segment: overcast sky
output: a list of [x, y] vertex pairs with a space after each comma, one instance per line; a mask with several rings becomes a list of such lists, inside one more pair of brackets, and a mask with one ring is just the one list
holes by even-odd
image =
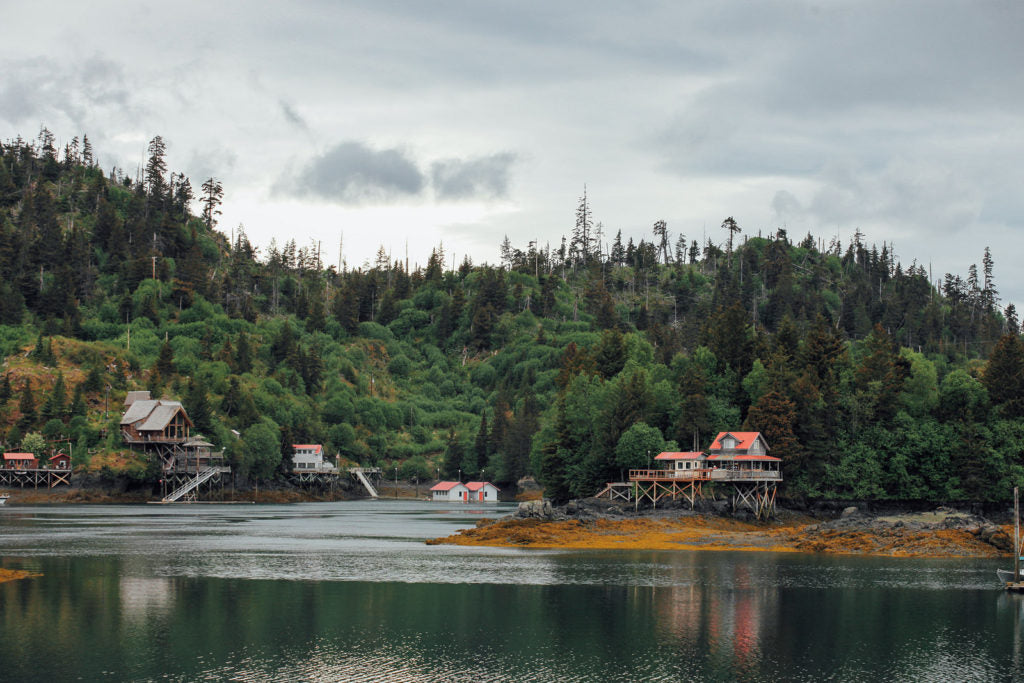
[[648, 236], [654, 220], [665, 219], [671, 234], [725, 241], [721, 220], [733, 215], [747, 236], [787, 227], [791, 236], [848, 237], [858, 227], [872, 243], [892, 242], [901, 261], [961, 274], [991, 245], [1002, 303], [1024, 301], [1024, 271], [1012, 260], [1024, 251], [1024, 39], [1024, 5], [1017, 0], [984, 2], [646, 2], [416, 1], [402, 2], [52, 2], [7, 2], [0, 27], [0, 139], [35, 136], [44, 124], [63, 142], [87, 133], [106, 171], [115, 165], [134, 176], [150, 139], [160, 134], [167, 144], [169, 168], [189, 174], [194, 188], [213, 175], [226, 189], [220, 229], [243, 226], [256, 245], [294, 238], [300, 246], [321, 242], [325, 261], [335, 263], [341, 244], [350, 267], [373, 258], [379, 246], [421, 265], [439, 242], [450, 255], [495, 263], [504, 234], [521, 248], [532, 238], [554, 246], [573, 227], [575, 206], [586, 185], [594, 217], [609, 235]]

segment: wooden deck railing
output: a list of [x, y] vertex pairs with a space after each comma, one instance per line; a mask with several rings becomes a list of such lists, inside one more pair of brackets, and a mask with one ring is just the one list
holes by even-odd
[[686, 470], [654, 469], [630, 469], [628, 478], [632, 481], [653, 480], [678, 480], [682, 481], [699, 480], [709, 480], [712, 470], [708, 469]]
[[127, 443], [155, 443], [178, 444], [186, 442], [190, 437], [186, 436], [180, 437], [170, 437], [134, 434], [122, 428], [121, 432], [123, 441]]
[[630, 469], [629, 474], [629, 481], [749, 481], [753, 480], [776, 481], [782, 481], [781, 471], [775, 470], [749, 469], [730, 469], [726, 468], [710, 469], [706, 468], [693, 470], [647, 469]]

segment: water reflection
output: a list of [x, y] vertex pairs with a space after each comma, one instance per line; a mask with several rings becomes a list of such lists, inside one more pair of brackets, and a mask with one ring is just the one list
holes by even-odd
[[596, 681], [619, 680], [997, 680], [1023, 674], [1024, 598], [997, 591], [991, 561], [918, 561], [760, 553], [641, 552], [545, 552], [424, 546], [421, 540], [476, 521], [467, 511], [418, 506], [383, 508], [327, 505], [218, 510], [42, 509], [20, 517], [0, 515], [0, 551], [4, 565], [42, 570], [43, 578], [0, 585], [0, 680], [221, 680]]
[[173, 604], [174, 599], [173, 590], [173, 583], [170, 579], [160, 578], [143, 578], [132, 576], [122, 576], [119, 581], [119, 597], [122, 616], [129, 621], [141, 622], [151, 621], [155, 617], [169, 612]]

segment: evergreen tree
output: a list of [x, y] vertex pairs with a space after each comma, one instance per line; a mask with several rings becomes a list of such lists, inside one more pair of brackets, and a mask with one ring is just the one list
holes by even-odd
[[1006, 333], [1016, 335], [1020, 333], [1020, 326], [1019, 319], [1014, 303], [1009, 303], [1004, 312], [1006, 323]]
[[155, 369], [160, 376], [166, 380], [176, 373], [176, 368], [174, 362], [174, 353], [169, 343], [168, 339], [165, 338], [159, 352], [157, 360], [155, 365]]
[[444, 456], [442, 470], [442, 474], [446, 479], [453, 480], [461, 480], [461, 475], [460, 471], [463, 463], [464, 455], [464, 447], [455, 431], [452, 428], [447, 435], [447, 444]]
[[739, 233], [741, 229], [733, 217], [729, 216], [722, 223], [721, 227], [728, 232], [728, 244], [727, 253], [731, 254], [733, 250], [733, 244], [734, 236]]
[[145, 176], [147, 188], [151, 198], [160, 199], [164, 194], [166, 183], [164, 177], [167, 171], [166, 156], [166, 146], [161, 136], [158, 135], [151, 140], [148, 146], [148, 158], [145, 169]]
[[710, 432], [711, 428], [708, 402], [706, 394], [707, 388], [707, 379], [701, 366], [694, 362], [689, 362], [681, 380], [678, 394], [680, 398], [679, 411], [675, 427], [677, 441], [683, 448], [699, 450], [704, 437]]
[[571, 476], [569, 464], [572, 458], [570, 430], [566, 415], [565, 394], [561, 393], [556, 404], [554, 438], [544, 443], [541, 449], [541, 457], [537, 480], [544, 486], [545, 496], [555, 504], [563, 504], [571, 498]]
[[212, 410], [210, 405], [207, 391], [203, 383], [190, 377], [185, 397], [183, 401], [183, 405], [196, 430], [205, 435], [212, 435], [214, 431]]
[[217, 222], [217, 217], [221, 215], [219, 207], [222, 204], [224, 191], [221, 182], [210, 176], [201, 187], [203, 194], [201, 198], [202, 208], [202, 218], [208, 230], [212, 230]]
[[474, 452], [476, 459], [476, 468], [478, 472], [486, 466], [490, 455], [489, 442], [489, 437], [486, 414], [482, 414], [480, 425], [474, 444]]
[[54, 386], [43, 405], [41, 412], [41, 416], [44, 420], [59, 419], [64, 419], [67, 402], [66, 389], [64, 377], [62, 371], [58, 371]]
[[252, 352], [248, 337], [245, 331], [241, 331], [238, 336], [237, 341], [237, 349], [235, 353], [235, 362], [234, 366], [239, 374], [243, 374], [252, 370]]
[[594, 362], [600, 375], [606, 379], [611, 379], [621, 371], [626, 361], [626, 350], [624, 337], [621, 332], [616, 329], [612, 329], [604, 332], [594, 354]]
[[667, 265], [670, 263], [669, 248], [669, 239], [667, 227], [667, 222], [663, 220], [659, 220], [654, 223], [652, 230], [656, 241], [656, 248], [663, 258], [663, 263]]
[[36, 406], [34, 397], [31, 391], [30, 382], [26, 379], [23, 385], [19, 406], [20, 417], [17, 423], [18, 428], [21, 433], [25, 433], [37, 422]]
[[794, 403], [777, 391], [770, 391], [761, 397], [756, 404], [752, 406], [744, 423], [744, 430], [761, 432], [768, 444], [773, 456], [783, 458], [788, 470], [797, 473], [805, 469], [804, 457], [805, 453], [794, 432], [796, 413]]
[[81, 416], [86, 416], [87, 408], [85, 401], [83, 383], [79, 383], [75, 385], [69, 413], [72, 417]]
[[985, 367], [982, 381], [992, 402], [1001, 407], [1001, 411], [1006, 417], [1017, 419], [1024, 417], [1024, 345], [1017, 334], [1008, 334], [1000, 338], [994, 348]]
[[595, 317], [595, 322], [600, 329], [605, 330], [615, 327], [618, 321], [613, 301], [601, 278], [590, 283], [585, 294], [588, 304], [588, 309]]

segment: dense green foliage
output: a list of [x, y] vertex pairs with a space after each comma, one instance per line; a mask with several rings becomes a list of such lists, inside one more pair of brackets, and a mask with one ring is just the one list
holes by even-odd
[[1023, 475], [1024, 355], [1014, 307], [999, 310], [989, 252], [965, 280], [950, 274], [935, 288], [922, 266], [898, 264], [887, 246], [820, 244], [809, 235], [795, 244], [784, 231], [743, 240], [732, 217], [722, 223], [726, 249], [671, 235], [663, 220], [654, 224], [653, 241], [605, 243], [582, 197], [574, 231], [558, 248], [501, 246], [501, 267], [464, 263], [449, 271], [439, 247], [421, 269], [390, 261], [383, 248], [372, 265], [342, 272], [322, 267], [318, 249], [272, 243], [261, 256], [239, 225], [230, 240], [216, 228], [223, 187], [210, 177], [196, 199], [186, 177], [167, 173], [162, 140], [154, 139], [143, 179], [98, 169], [87, 142], [71, 141], [60, 155], [45, 128], [38, 141], [0, 144], [0, 357], [19, 360], [0, 379], [0, 440], [14, 445], [32, 430], [94, 451], [118, 447], [116, 421], [125, 390], [142, 388], [182, 400], [200, 432], [226, 449], [240, 474], [271, 478], [287, 466], [290, 443], [320, 443], [350, 461], [400, 466], [404, 477], [481, 476], [507, 484], [533, 474], [555, 499], [587, 495], [663, 448], [705, 448], [718, 430], [762, 430], [774, 454], [783, 458], [787, 495], [795, 497], [1004, 500]]

